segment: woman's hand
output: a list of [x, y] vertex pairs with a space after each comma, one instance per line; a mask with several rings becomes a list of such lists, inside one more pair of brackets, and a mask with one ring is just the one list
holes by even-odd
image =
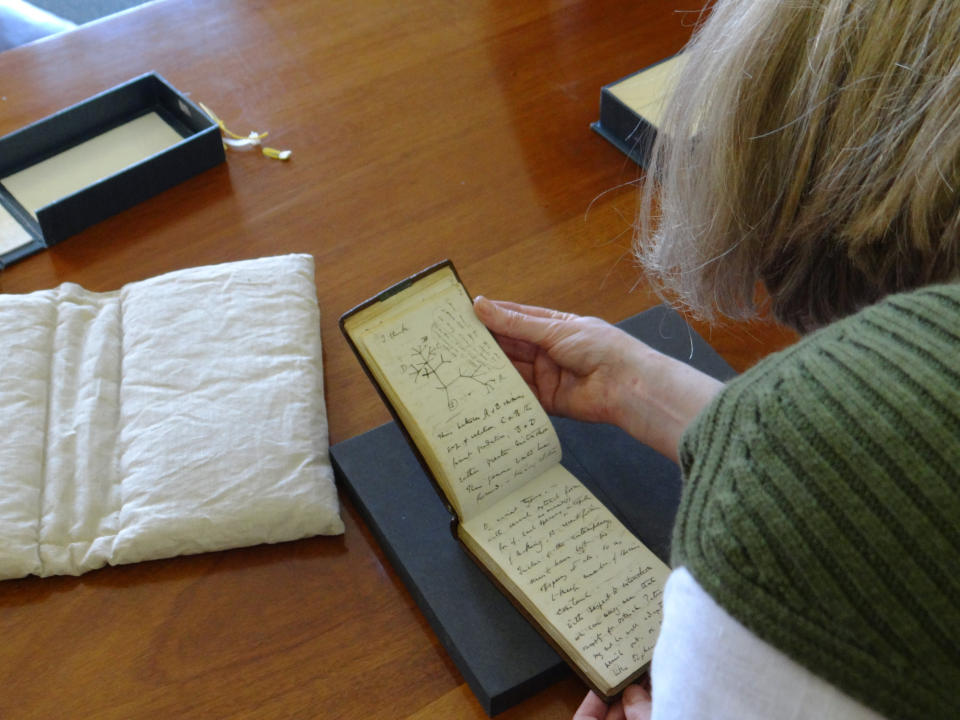
[[592, 691], [587, 695], [574, 715], [573, 720], [650, 720], [652, 707], [650, 694], [639, 685], [631, 685], [625, 689], [620, 699], [609, 707], [596, 695]]
[[616, 422], [620, 411], [618, 406], [626, 386], [637, 381], [637, 366], [641, 364], [640, 354], [652, 351], [637, 340], [604, 321], [557, 311], [478, 297], [474, 302], [477, 314], [493, 333], [502, 347], [548, 412], [587, 421]]
[[684, 429], [723, 384], [683, 363], [663, 355], [624, 332], [602, 320], [536, 307], [478, 297], [474, 304], [477, 315], [493, 333], [526, 382], [530, 385], [547, 412], [583, 420], [616, 424], [644, 443], [675, 460], [680, 437]]

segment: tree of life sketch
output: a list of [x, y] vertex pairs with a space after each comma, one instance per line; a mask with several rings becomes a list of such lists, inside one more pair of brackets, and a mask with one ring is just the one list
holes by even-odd
[[408, 360], [401, 369], [416, 382], [423, 380], [429, 382], [428, 387], [444, 394], [447, 408], [452, 411], [458, 409], [460, 400], [478, 390], [491, 394], [503, 377], [501, 373], [505, 358], [486, 329], [469, 319], [451, 305], [445, 305], [436, 311], [431, 321], [429, 334], [420, 336], [419, 340], [410, 347]]

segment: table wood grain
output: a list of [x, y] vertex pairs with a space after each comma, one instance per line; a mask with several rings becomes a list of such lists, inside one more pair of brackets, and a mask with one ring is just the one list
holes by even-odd
[[[235, 132], [268, 131], [271, 145], [294, 151], [286, 164], [251, 153], [228, 153], [228, 162], [0, 273], [0, 293], [24, 293], [71, 281], [98, 292], [183, 267], [291, 252], [309, 252], [316, 258], [330, 442], [340, 441], [387, 421], [389, 416], [338, 333], [338, 315], [399, 278], [449, 256], [471, 292], [551, 306], [619, 321], [658, 302], [629, 256], [638, 169], [587, 127], [596, 117], [601, 86], [681, 49], [697, 19], [697, 0], [436, 0], [337, 2], [330, 0], [160, 0], [71, 32], [0, 54], [0, 135], [147, 71], [157, 71], [183, 92], [213, 108]], [[82, 576], [0, 582], [0, 718], [481, 718], [486, 717], [349, 502], [343, 499], [346, 535], [102, 569]], [[738, 371], [792, 340], [790, 333], [763, 325], [710, 328], [695, 325]], [[572, 676], [501, 716], [505, 718], [569, 718], [585, 690]]]

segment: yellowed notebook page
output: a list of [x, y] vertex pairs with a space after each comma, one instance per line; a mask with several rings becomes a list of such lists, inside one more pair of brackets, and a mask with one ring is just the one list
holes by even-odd
[[406, 299], [359, 333], [350, 332], [361, 351], [387, 381], [384, 390], [395, 404], [406, 408], [406, 422], [415, 422], [432, 449], [434, 456], [424, 453], [436, 477], [446, 477], [454, 496], [451, 500], [461, 519], [470, 518], [560, 460], [560, 444], [551, 422], [534, 395], [474, 313], [471, 300], [451, 273], [450, 279], [432, 287], [426, 297], [413, 290]]
[[595, 683], [613, 689], [650, 660], [661, 622], [662, 589], [670, 569], [636, 538], [586, 487], [563, 467], [559, 465], [497, 505], [463, 525], [465, 530], [518, 590], [530, 598], [547, 624], [557, 629], [554, 637], [569, 655], [583, 657], [592, 669]]
[[655, 126], [659, 126], [665, 106], [674, 85], [674, 78], [681, 68], [685, 56], [677, 55], [626, 78], [610, 86], [609, 91], [638, 114]]
[[184, 138], [155, 112], [151, 112], [0, 180], [3, 185], [23, 207], [36, 216], [37, 210], [74, 193], [174, 145]]

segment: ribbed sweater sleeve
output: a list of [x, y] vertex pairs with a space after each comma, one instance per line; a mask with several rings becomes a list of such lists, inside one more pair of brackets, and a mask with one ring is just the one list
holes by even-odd
[[681, 442], [680, 455], [685, 485], [674, 533], [672, 564], [685, 565], [719, 604], [760, 637], [860, 701], [891, 718], [960, 718], [960, 407], [960, 285], [946, 285], [897, 295], [813, 334], [787, 350], [770, 357], [729, 384], [690, 427]]

